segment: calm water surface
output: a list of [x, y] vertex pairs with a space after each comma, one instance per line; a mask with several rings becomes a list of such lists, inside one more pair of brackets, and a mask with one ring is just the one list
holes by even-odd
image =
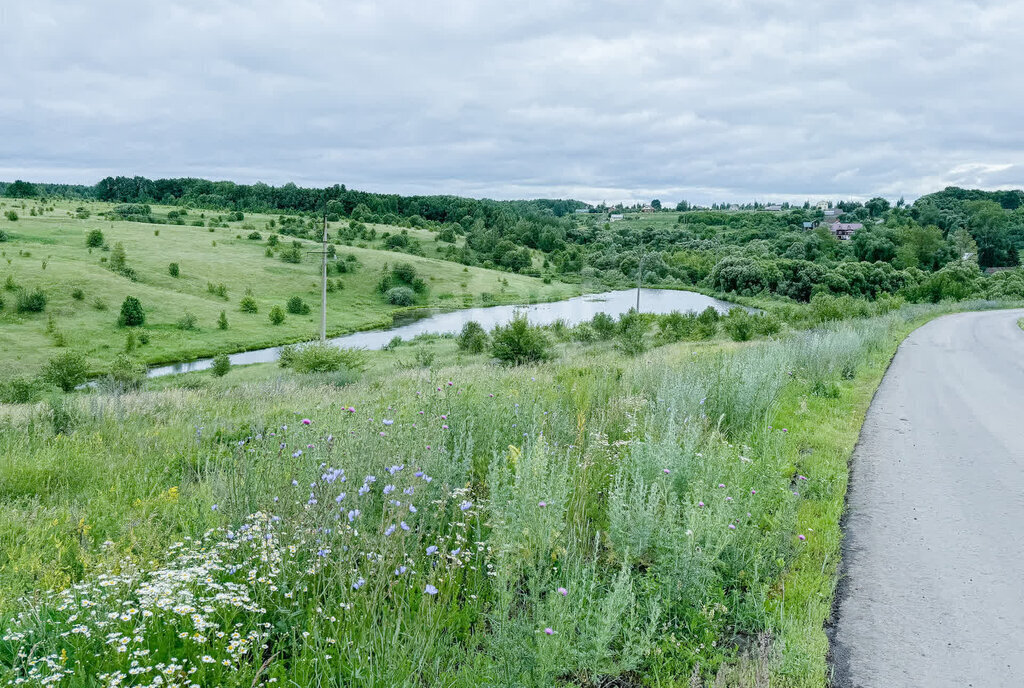
[[[636, 306], [636, 289], [579, 296], [560, 301], [528, 305], [483, 307], [436, 313], [396, 327], [360, 332], [329, 339], [330, 343], [340, 347], [379, 350], [397, 336], [407, 340], [421, 334], [457, 334], [467, 321], [477, 321], [487, 330], [508, 323], [517, 313], [525, 313], [532, 324], [547, 325], [560, 319], [571, 326], [591, 319], [600, 312], [616, 318]], [[695, 292], [674, 290], [642, 289], [640, 295], [640, 311], [647, 313], [665, 314], [674, 310], [699, 312], [710, 306], [723, 313], [736, 305]], [[205, 370], [212, 366], [212, 357], [151, 368], [148, 372], [149, 377]], [[268, 347], [229, 355], [232, 365], [272, 362], [278, 359], [281, 347]]]

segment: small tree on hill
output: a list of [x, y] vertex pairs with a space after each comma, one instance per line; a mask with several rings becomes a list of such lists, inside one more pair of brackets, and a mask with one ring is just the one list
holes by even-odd
[[104, 242], [104, 236], [101, 230], [97, 229], [94, 229], [87, 233], [86, 242], [86, 246], [90, 248], [98, 248], [103, 246]]
[[143, 325], [145, 321], [145, 313], [139, 300], [133, 296], [127, 296], [122, 303], [118, 322], [121, 327], [135, 327]]
[[73, 351], [67, 351], [49, 359], [43, 374], [45, 380], [55, 385], [65, 392], [70, 392], [87, 380], [88, 367], [85, 359], [80, 353]]
[[541, 328], [529, 325], [525, 314], [516, 317], [506, 326], [495, 327], [492, 338], [492, 352], [495, 357], [504, 362], [514, 365], [542, 361], [550, 358], [550, 343]]

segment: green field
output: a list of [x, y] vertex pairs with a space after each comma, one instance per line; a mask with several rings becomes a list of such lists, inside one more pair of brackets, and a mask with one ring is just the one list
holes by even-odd
[[[8, 237], [0, 246], [0, 286], [0, 297], [5, 303], [0, 316], [0, 375], [36, 373], [51, 356], [69, 348], [85, 353], [94, 371], [102, 371], [125, 347], [130, 329], [137, 340], [148, 337], [132, 354], [148, 363], [169, 362], [314, 338], [319, 332], [320, 268], [317, 243], [300, 239], [304, 261], [295, 265], [266, 255], [269, 222], [278, 216], [252, 215], [216, 228], [104, 220], [99, 214], [112, 206], [103, 203], [55, 202], [39, 216], [30, 215], [31, 207], [44, 207], [8, 199], [0, 204], [0, 228]], [[560, 299], [577, 293], [574, 285], [544, 283], [542, 279], [459, 264], [435, 258], [441, 245], [429, 230], [409, 229], [409, 236], [418, 240], [425, 257], [384, 250], [382, 240], [335, 245], [339, 259], [355, 256], [355, 271], [330, 276], [332, 284], [342, 287], [328, 294], [328, 332], [334, 334], [387, 325], [401, 308], [387, 304], [376, 288], [385, 264], [410, 263], [430, 290], [416, 305], [453, 308], [474, 305]], [[146, 312], [146, 325], [140, 329], [117, 326], [120, 304], [129, 295], [139, 298]], [[16, 288], [44, 290], [48, 301], [43, 313], [16, 313]], [[294, 296], [300, 296], [312, 309], [308, 315], [288, 315], [282, 325], [273, 326], [267, 312]], [[109, 269], [110, 248], [121, 242], [138, 281], [131, 280]], [[251, 288], [260, 310], [254, 314], [239, 312], [239, 299]], [[102, 230], [107, 250], [85, 246], [88, 231]], [[180, 329], [178, 324], [187, 311], [196, 317], [196, 329]], [[217, 212], [190, 211], [189, 221], [214, 218]], [[226, 299], [208, 290], [209, 284], [226, 286]], [[223, 331], [216, 325], [221, 311], [226, 312], [229, 328]], [[371, 225], [380, 233], [398, 234], [399, 228]], [[167, 266], [173, 262], [180, 264], [180, 277], [172, 277]], [[74, 217], [78, 206], [91, 212], [87, 220]], [[294, 238], [281, 235], [279, 249], [289, 248]], [[2, 213], [14, 208], [19, 220], [9, 221]], [[154, 213], [163, 216], [173, 208], [154, 206]], [[254, 230], [262, 235], [261, 241], [245, 238]], [[335, 241], [340, 223], [332, 223], [330, 230]]]

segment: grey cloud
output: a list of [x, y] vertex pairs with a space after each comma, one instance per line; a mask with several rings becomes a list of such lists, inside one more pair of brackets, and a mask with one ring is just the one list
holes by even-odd
[[400, 193], [460, 193], [493, 197], [573, 196], [587, 200], [795, 200], [882, 194], [912, 198], [950, 183], [989, 187], [1024, 186], [1024, 135], [1015, 124], [1024, 105], [1024, 52], [1015, 33], [1024, 16], [1020, 3], [894, 2], [614, 1], [509, 1], [203, 2], [71, 4], [49, 0], [13, 0], [0, 9], [5, 69], [0, 77], [0, 177], [92, 183], [105, 174], [188, 175], [307, 184], [345, 183], [356, 188]]

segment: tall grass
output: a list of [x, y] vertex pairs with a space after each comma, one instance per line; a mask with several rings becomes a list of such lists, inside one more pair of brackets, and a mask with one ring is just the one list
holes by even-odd
[[668, 367], [670, 347], [627, 362], [608, 352], [581, 365], [573, 361], [509, 370], [481, 365], [437, 371], [409, 370], [343, 387], [281, 381], [217, 390], [92, 395], [19, 409], [0, 424], [0, 678], [40, 685], [173, 685], [334, 685], [339, 686], [600, 684], [609, 680], [712, 679], [722, 664], [774, 628], [773, 599], [779, 579], [804, 545], [794, 531], [802, 491], [814, 489], [787, 460], [787, 428], [772, 427], [775, 407], [786, 386], [840, 383], [907, 322], [904, 312], [712, 353]]

